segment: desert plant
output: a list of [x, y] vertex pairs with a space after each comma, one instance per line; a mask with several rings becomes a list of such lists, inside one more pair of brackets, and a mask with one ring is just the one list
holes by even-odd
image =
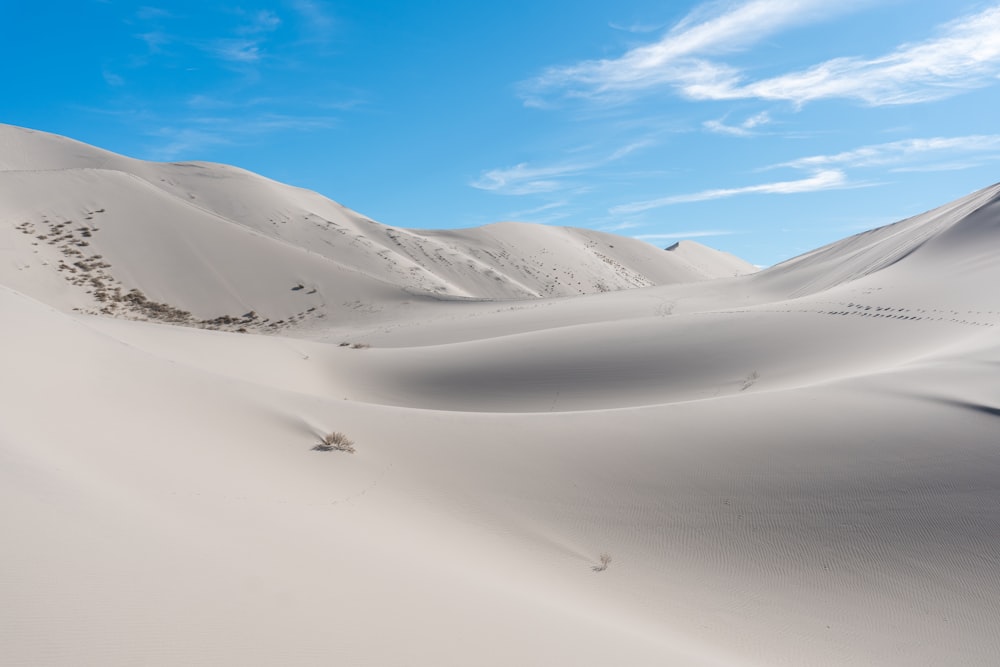
[[354, 442], [343, 433], [339, 432], [331, 432], [321, 438], [321, 442], [312, 449], [319, 451], [331, 451], [336, 450], [351, 453], [355, 452]]
[[611, 561], [612, 561], [612, 557], [607, 553], [602, 553], [599, 558], [600, 564], [592, 567], [595, 572], [605, 571], [608, 567]]

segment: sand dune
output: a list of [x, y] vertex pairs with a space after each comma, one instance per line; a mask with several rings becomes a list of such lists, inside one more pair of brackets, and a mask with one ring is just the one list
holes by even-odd
[[[597, 232], [506, 223], [473, 230], [427, 232], [384, 227], [320, 197], [222, 165], [158, 165], [129, 160], [60, 137], [0, 127], [0, 373], [0, 510], [5, 538], [0, 579], [0, 663], [16, 665], [425, 665], [893, 665], [994, 664], [1000, 654], [1000, 467], [997, 384], [1000, 264], [993, 257], [1000, 230], [1000, 185], [928, 213], [853, 237], [749, 276], [747, 265], [687, 241], [668, 251]], [[356, 441], [356, 453], [314, 451], [320, 436], [337, 429]]]
[[593, 231], [509, 223], [470, 230], [429, 232], [384, 226], [316, 194], [281, 184], [233, 167], [204, 163], [149, 163], [108, 153], [61, 137], [5, 125], [0, 127], [0, 185], [4, 193], [5, 238], [2, 282], [62, 309], [125, 316], [153, 317], [176, 323], [270, 331], [307, 326], [344, 310], [380, 310], [414, 299], [442, 298], [505, 299], [590, 293], [745, 274], [754, 268], [733, 256], [693, 245], [682, 252], [667, 253], [642, 242]]

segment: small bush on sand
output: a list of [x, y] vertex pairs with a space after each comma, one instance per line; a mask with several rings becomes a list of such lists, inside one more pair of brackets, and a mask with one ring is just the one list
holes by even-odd
[[344, 434], [340, 432], [331, 432], [323, 437], [320, 443], [316, 445], [313, 449], [317, 451], [342, 451], [350, 453], [355, 453], [354, 442]]
[[595, 572], [605, 571], [608, 567], [612, 559], [612, 557], [607, 553], [602, 553], [599, 558], [600, 564], [592, 567]]

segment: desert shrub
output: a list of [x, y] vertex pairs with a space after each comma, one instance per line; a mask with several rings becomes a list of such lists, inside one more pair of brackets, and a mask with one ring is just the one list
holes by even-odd
[[350, 453], [355, 453], [354, 442], [343, 433], [339, 432], [332, 432], [323, 436], [320, 443], [316, 445], [313, 449], [317, 451], [342, 451]]
[[596, 565], [591, 568], [596, 572], [600, 572], [606, 570], [613, 558], [607, 553], [602, 553], [599, 558], [600, 564]]

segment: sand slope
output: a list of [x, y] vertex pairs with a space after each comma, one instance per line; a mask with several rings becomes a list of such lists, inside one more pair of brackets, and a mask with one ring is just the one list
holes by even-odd
[[[19, 243], [24, 215], [88, 209], [109, 242], [102, 250], [158, 300], [188, 299], [206, 315], [258, 303], [295, 315], [310, 290], [276, 289], [294, 266], [323, 293], [362, 303], [269, 335], [230, 333], [72, 312], [75, 286], [36, 265], [2, 273], [0, 347], [0, 518], [5, 537], [0, 580], [0, 663], [15, 665], [330, 665], [900, 665], [993, 664], [1000, 653], [1000, 462], [997, 382], [1000, 266], [991, 250], [1000, 240], [1000, 187], [989, 188], [925, 215], [843, 241], [755, 275], [557, 298], [488, 301], [422, 297], [373, 272], [360, 271], [346, 249], [318, 250], [216, 214], [227, 194], [203, 187], [197, 207], [137, 176], [77, 165], [56, 175], [60, 150], [83, 162], [103, 153], [57, 138], [29, 156], [45, 178], [18, 172], [2, 233]], [[510, 244], [557, 266], [578, 267], [586, 232], [504, 224], [473, 231], [414, 233], [401, 241], [418, 258], [417, 236], [444, 247], [476, 248], [482, 260]], [[138, 223], [140, 209], [114, 220], [97, 199], [158, 201], [159, 223]], [[474, 290], [475, 280], [429, 254], [420, 266], [455, 289]], [[311, 449], [331, 429], [355, 439], [356, 454]], [[683, 243], [671, 253], [703, 269], [713, 255]], [[501, 268], [528, 280], [531, 263], [509, 249]], [[183, 245], [190, 238], [240, 252], [217, 256]], [[654, 269], [635, 263], [628, 269], [669, 282], [670, 263]], [[352, 219], [372, 244], [392, 231]], [[593, 571], [602, 552], [613, 557], [606, 571]], [[57, 203], [35, 212], [32, 196]]]

